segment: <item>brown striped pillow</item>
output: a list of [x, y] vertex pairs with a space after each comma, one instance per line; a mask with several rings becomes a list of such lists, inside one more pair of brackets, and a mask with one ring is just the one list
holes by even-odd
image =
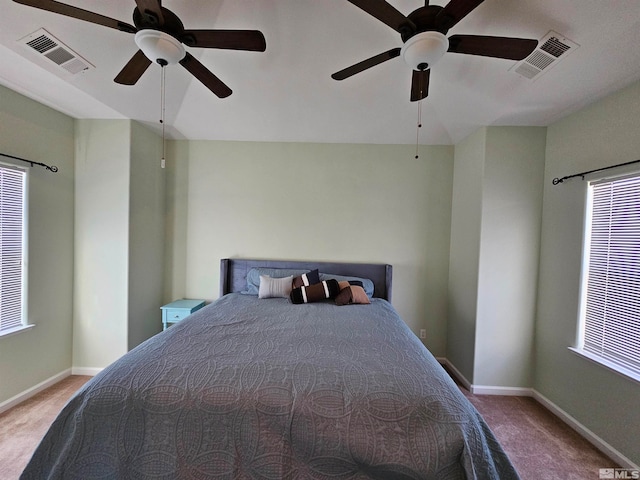
[[336, 297], [340, 291], [340, 288], [337, 281], [334, 278], [308, 286], [301, 286], [292, 290], [290, 296], [291, 302], [295, 304], [299, 304], [315, 302]]
[[320, 282], [318, 269], [316, 269], [295, 277], [293, 279], [292, 287], [296, 288], [304, 286], [309, 286]]

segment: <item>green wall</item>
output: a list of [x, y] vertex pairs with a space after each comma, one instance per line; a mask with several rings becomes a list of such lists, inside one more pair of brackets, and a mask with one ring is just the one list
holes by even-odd
[[169, 169], [181, 182], [172, 181], [172, 215], [176, 220], [173, 233], [176, 239], [172, 277], [186, 278], [185, 286], [173, 292], [175, 297], [214, 299], [219, 296], [219, 260], [228, 257], [299, 259], [391, 263], [394, 269], [393, 302], [408, 325], [417, 333], [421, 327], [427, 329], [426, 343], [436, 356], [444, 356], [446, 347], [447, 287], [453, 157], [453, 146], [421, 147], [420, 159], [415, 159], [415, 146], [333, 144], [183, 141], [173, 143], [171, 155], [175, 163]]
[[482, 189], [486, 135], [484, 129], [480, 129], [455, 146], [455, 158], [453, 182], [453, 190], [448, 288], [447, 359], [469, 383], [473, 381], [478, 290], [478, 271], [480, 259], [480, 240], [482, 216]]
[[497, 387], [514, 388], [530, 388], [532, 380], [535, 307], [539, 246], [546, 128], [538, 127], [487, 127], [479, 130], [455, 146], [454, 186], [449, 277], [449, 310], [447, 344], [447, 360], [476, 392]]
[[483, 178], [482, 221], [480, 240], [479, 279], [475, 358], [473, 382], [478, 393], [481, 386], [529, 388], [532, 383], [534, 326], [541, 217], [546, 131], [545, 127], [487, 127], [486, 133], [485, 164]]
[[575, 345], [577, 332], [582, 242], [584, 223], [584, 208], [587, 182], [577, 178], [556, 186], [552, 185], [553, 178], [640, 159], [640, 83], [636, 83], [548, 127], [545, 174], [540, 266], [537, 307], [535, 389], [636, 464], [640, 464], [640, 386], [637, 382], [624, 378], [569, 351], [567, 347]]
[[165, 225], [166, 179], [165, 170], [161, 168], [162, 146], [162, 139], [141, 124], [133, 122], [131, 126], [130, 192], [129, 217], [128, 318], [127, 348], [131, 349], [161, 330], [159, 307], [167, 302], [163, 298], [164, 288], [165, 254]]
[[128, 274], [128, 255], [130, 184], [129, 170], [130, 132], [130, 120], [77, 120], [76, 125], [75, 233], [74, 318], [73, 345], [73, 365], [76, 372], [87, 374], [94, 373], [127, 352]]
[[74, 373], [94, 374], [140, 343], [161, 330], [160, 307], [163, 303], [164, 282], [165, 200], [165, 172], [160, 166], [162, 141], [158, 136], [138, 123], [127, 120], [78, 120], [76, 124], [75, 245], [73, 360]]
[[[28, 319], [35, 327], [15, 335], [0, 337], [0, 405], [23, 392], [71, 368], [73, 258], [74, 200], [73, 192], [74, 170], [74, 122], [71, 118], [0, 86], [0, 152], [57, 166], [59, 170], [56, 174], [37, 166], [28, 170], [28, 246]], [[0, 156], [0, 161], [11, 161]]]

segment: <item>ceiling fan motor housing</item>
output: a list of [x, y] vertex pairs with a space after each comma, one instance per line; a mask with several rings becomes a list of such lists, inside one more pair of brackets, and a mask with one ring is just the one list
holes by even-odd
[[405, 62], [414, 70], [422, 71], [432, 67], [447, 51], [449, 47], [449, 42], [446, 36], [440, 32], [432, 31], [428, 31], [414, 35], [406, 41], [401, 49], [401, 55]]

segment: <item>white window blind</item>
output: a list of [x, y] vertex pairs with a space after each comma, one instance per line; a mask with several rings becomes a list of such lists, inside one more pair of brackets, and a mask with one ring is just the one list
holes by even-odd
[[640, 375], [640, 176], [596, 182], [589, 186], [589, 210], [585, 250], [587, 270], [583, 289], [582, 348], [585, 352]]
[[0, 166], [0, 307], [0, 332], [21, 327], [23, 323], [23, 233], [24, 211], [25, 171], [20, 169]]

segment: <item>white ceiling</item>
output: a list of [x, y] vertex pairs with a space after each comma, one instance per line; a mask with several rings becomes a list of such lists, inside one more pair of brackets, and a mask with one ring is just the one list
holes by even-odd
[[[267, 45], [266, 53], [190, 48], [190, 52], [234, 90], [232, 96], [220, 100], [180, 66], [169, 66], [166, 72], [166, 126], [168, 138], [255, 141], [414, 144], [417, 136], [418, 103], [409, 101], [411, 71], [400, 57], [339, 82], [329, 75], [357, 62], [402, 44], [398, 33], [345, 0], [164, 0], [162, 5], [178, 15], [187, 29], [256, 29], [263, 32]], [[429, 95], [421, 104], [420, 144], [454, 144], [481, 126], [510, 125], [545, 126], [640, 78], [640, 4], [639, 0], [487, 0], [449, 31], [449, 35], [462, 33], [541, 39], [552, 29], [580, 46], [534, 81], [512, 72], [514, 61], [448, 53], [432, 68]], [[9, 0], [0, 0], [0, 84], [77, 118], [133, 118], [159, 130], [161, 68], [153, 64], [135, 86], [122, 86], [112, 80], [137, 49], [131, 34], [24, 6]], [[75, 76], [17, 41], [42, 27], [96, 67]], [[69, 4], [132, 24], [133, 0], [63, 0]], [[419, 0], [388, 0], [405, 15], [423, 5]], [[444, 6], [447, 0], [432, 0], [431, 4]]]

